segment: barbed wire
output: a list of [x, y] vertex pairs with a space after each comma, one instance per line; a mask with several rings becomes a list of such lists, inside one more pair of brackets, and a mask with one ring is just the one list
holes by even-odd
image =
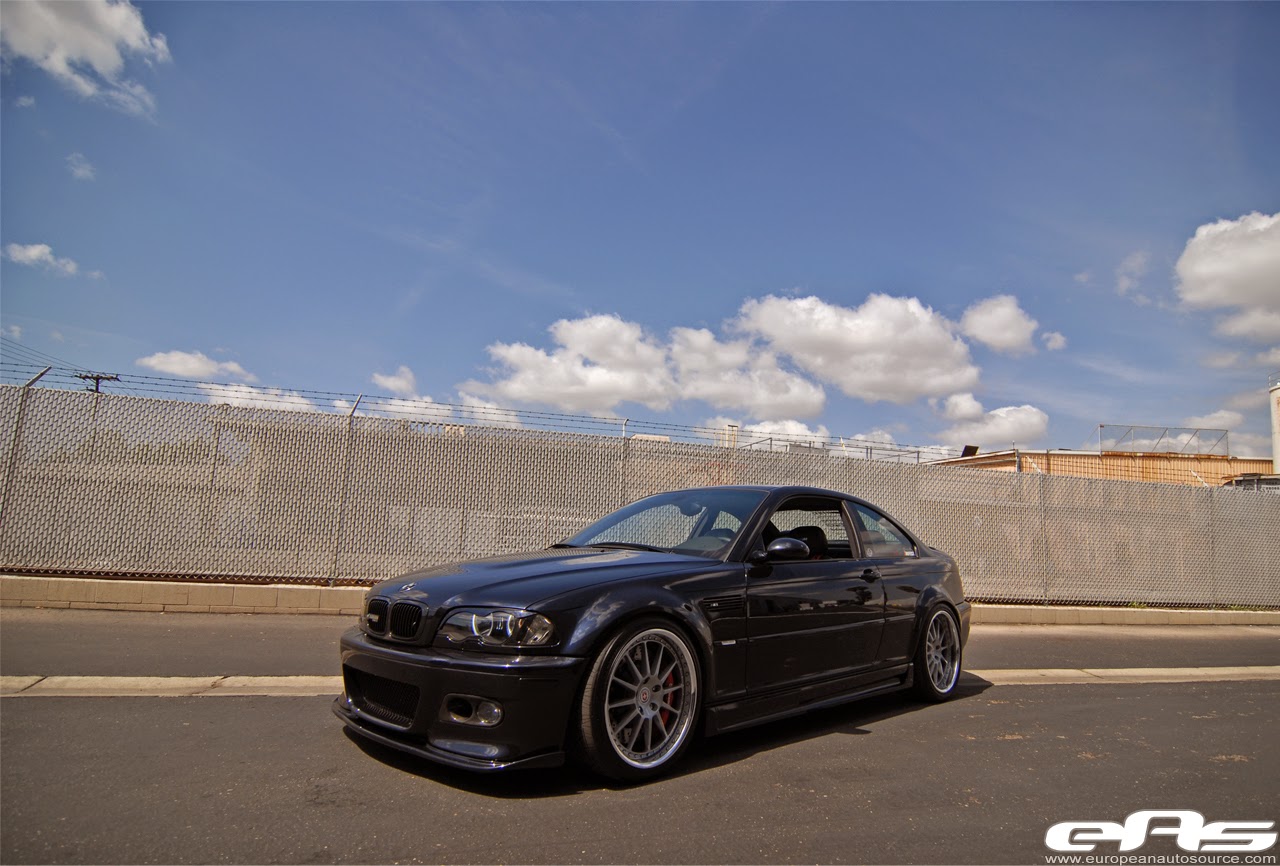
[[444, 425], [502, 427], [715, 444], [734, 449], [779, 450], [810, 448], [864, 459], [906, 462], [925, 462], [956, 457], [960, 450], [943, 446], [915, 446], [847, 436], [828, 438], [754, 430], [749, 426], [710, 427], [613, 416], [594, 416], [502, 407], [486, 403], [453, 403], [380, 395], [309, 389], [293, 389], [228, 382], [207, 382], [163, 376], [95, 372], [4, 338], [0, 358], [0, 383], [22, 386], [49, 367], [34, 386], [70, 390], [95, 389], [84, 377], [116, 377], [96, 383], [105, 391], [123, 393], [133, 397], [232, 405], [253, 408], [392, 418]]

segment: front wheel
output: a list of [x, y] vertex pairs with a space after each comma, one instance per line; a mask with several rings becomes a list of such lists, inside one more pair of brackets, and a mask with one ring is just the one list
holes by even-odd
[[619, 781], [640, 781], [657, 776], [675, 763], [690, 741], [700, 702], [698, 665], [695, 651], [678, 629], [661, 620], [643, 620], [619, 631], [596, 657], [583, 690], [578, 713], [578, 741], [587, 766], [599, 773]]
[[945, 701], [954, 695], [960, 672], [962, 651], [958, 625], [954, 616], [948, 608], [940, 607], [929, 612], [924, 632], [914, 660], [914, 685], [917, 696], [935, 702]]

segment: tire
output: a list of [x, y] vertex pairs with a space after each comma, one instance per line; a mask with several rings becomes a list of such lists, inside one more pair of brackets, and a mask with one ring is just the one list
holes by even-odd
[[633, 623], [620, 630], [595, 657], [580, 698], [577, 716], [577, 742], [580, 758], [592, 771], [618, 781], [635, 782], [656, 778], [675, 764], [692, 740], [700, 709], [700, 674], [697, 653], [678, 628], [665, 620], [650, 618]]
[[954, 696], [961, 668], [962, 656], [959, 627], [954, 614], [947, 607], [936, 607], [929, 612], [914, 660], [914, 691], [918, 697], [931, 702], [943, 702]]

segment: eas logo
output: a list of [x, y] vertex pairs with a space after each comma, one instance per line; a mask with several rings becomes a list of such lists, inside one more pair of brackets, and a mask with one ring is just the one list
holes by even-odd
[[[1180, 849], [1193, 852], [1254, 852], [1268, 850], [1276, 844], [1278, 834], [1272, 830], [1276, 822], [1214, 822], [1206, 824], [1202, 814], [1188, 810], [1141, 810], [1128, 815], [1124, 823], [1088, 821], [1062, 822], [1054, 825], [1046, 832], [1045, 843], [1048, 848], [1061, 852], [1092, 852], [1096, 847], [1095, 842], [1119, 842], [1119, 852], [1133, 851], [1144, 845], [1150, 835], [1175, 836]], [[1151, 826], [1151, 821], [1167, 819], [1177, 823]]]

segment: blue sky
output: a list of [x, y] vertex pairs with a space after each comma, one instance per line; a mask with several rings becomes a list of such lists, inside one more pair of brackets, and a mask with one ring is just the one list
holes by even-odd
[[1080, 447], [1099, 423], [1228, 427], [1236, 454], [1270, 454], [1266, 379], [1280, 364], [1280, 4], [809, 4], [45, 3], [26, 0], [1, 6], [0, 324], [13, 360], [16, 344], [98, 370], [235, 384], [246, 402], [315, 390], [613, 416], [688, 424], [948, 445]]

